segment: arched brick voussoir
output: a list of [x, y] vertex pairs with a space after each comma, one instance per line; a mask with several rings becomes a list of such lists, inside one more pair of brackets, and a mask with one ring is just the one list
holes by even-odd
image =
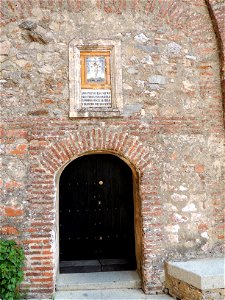
[[78, 133], [77, 131], [73, 138], [74, 142], [78, 149], [78, 153], [82, 153], [83, 152], [88, 151], [89, 147], [87, 142], [88, 136], [85, 135], [85, 133], [79, 131]]
[[[60, 166], [62, 162], [63, 161], [59, 159], [59, 153], [57, 149], [53, 148], [54, 149], [49, 149], [49, 151], [42, 156], [42, 164], [41, 162], [42, 167], [46, 169], [47, 171], [51, 173], [55, 171], [54, 170]], [[54, 147], [56, 147], [55, 144]]]
[[[66, 141], [66, 144], [67, 146], [70, 150], [73, 156], [75, 154], [73, 153], [78, 153], [82, 151], [79, 143], [79, 138], [76, 132], [75, 134], [71, 134]], [[63, 139], [61, 142], [61, 143], [65, 143]]]
[[69, 159], [74, 156], [73, 155], [74, 152], [70, 146], [71, 146], [68, 140], [66, 143], [64, 143], [61, 141], [57, 144], [58, 146], [61, 150], [63, 154], [66, 157], [64, 158], [69, 158]]
[[120, 132], [120, 133], [111, 131], [106, 129], [97, 128], [97, 129], [86, 131], [79, 131], [67, 137], [56, 142], [46, 149], [40, 156], [38, 165], [40, 169], [45, 170], [46, 173], [53, 174], [57, 172], [63, 166], [78, 156], [95, 151], [111, 152], [116, 154], [129, 161], [138, 171], [143, 172], [145, 168], [153, 168], [153, 162], [149, 153], [147, 144], [139, 141], [139, 138], [130, 136], [126, 133]]

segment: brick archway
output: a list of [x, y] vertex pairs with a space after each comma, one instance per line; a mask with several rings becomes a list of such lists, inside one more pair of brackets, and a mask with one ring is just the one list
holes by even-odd
[[[147, 143], [141, 142], [138, 138], [130, 136], [126, 133], [120, 133], [99, 128], [91, 131], [79, 131], [53, 143], [38, 157], [33, 165], [32, 176], [29, 192], [29, 209], [32, 213], [30, 220], [30, 224], [34, 231], [38, 231], [38, 244], [36, 239], [30, 239], [28, 247], [32, 249], [35, 244], [35, 249], [43, 254], [39, 257], [28, 256], [28, 269], [36, 274], [34, 283], [32, 276], [27, 276], [26, 282], [29, 286], [32, 282], [32, 289], [35, 293], [36, 288], [40, 294], [41, 292], [39, 283], [43, 280], [43, 293], [53, 293], [58, 269], [57, 207], [58, 203], [57, 198], [57, 192], [58, 179], [65, 166], [77, 157], [90, 153], [110, 153], [115, 155], [126, 162], [131, 167], [136, 184], [135, 191], [135, 222], [138, 234], [138, 263], [138, 267], [142, 275], [143, 289], [147, 292], [157, 283], [160, 288], [159, 273], [159, 269], [156, 271], [154, 267], [158, 257], [162, 256], [162, 248], [161, 243], [163, 238], [161, 226], [162, 204], [159, 199], [158, 194], [159, 172], [154, 165]], [[46, 271], [46, 266], [49, 274], [43, 277], [43, 271]], [[49, 249], [43, 252], [43, 248]], [[154, 285], [150, 283], [154, 279]]]

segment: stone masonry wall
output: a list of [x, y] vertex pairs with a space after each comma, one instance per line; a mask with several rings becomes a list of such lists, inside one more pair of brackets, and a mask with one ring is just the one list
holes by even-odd
[[[31, 0], [2, 0], [0, 7], [2, 23], [0, 44], [1, 74], [1, 137], [2, 165], [0, 186], [2, 199], [0, 206], [1, 226], [0, 231], [1, 237], [14, 238], [26, 248], [26, 262], [24, 288], [28, 288], [30, 297], [50, 297], [54, 290], [58, 262], [57, 223], [57, 183], [61, 170], [67, 163], [83, 153], [99, 150], [115, 153], [131, 162], [138, 172], [142, 231], [142, 278], [144, 291], [151, 294], [162, 290], [161, 276], [165, 259], [180, 260], [199, 257], [221, 256], [224, 240], [224, 134], [223, 111], [224, 75], [224, 1], [182, 0]], [[124, 110], [120, 118], [69, 118], [68, 44], [74, 38], [82, 38], [86, 40], [114, 39], [121, 40]]]

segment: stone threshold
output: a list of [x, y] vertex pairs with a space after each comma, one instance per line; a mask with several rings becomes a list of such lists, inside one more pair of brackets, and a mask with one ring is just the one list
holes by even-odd
[[68, 291], [60, 291], [56, 292], [54, 299], [60, 300], [69, 299], [77, 299], [81, 300], [85, 299], [98, 300], [129, 300], [127, 299], [136, 300], [173, 300], [173, 298], [169, 297], [170, 296], [164, 294], [156, 295], [148, 295], [144, 294], [142, 290], [138, 289], [105, 289], [103, 290], [90, 290]]
[[105, 272], [83, 273], [77, 273], [59, 274], [56, 285], [56, 291], [68, 291], [87, 290], [91, 290], [114, 289], [141, 289], [141, 279], [136, 271], [114, 271], [112, 272]]

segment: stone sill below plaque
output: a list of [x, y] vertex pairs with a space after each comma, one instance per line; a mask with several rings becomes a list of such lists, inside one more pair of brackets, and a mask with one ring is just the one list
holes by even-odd
[[103, 118], [118, 117], [122, 117], [122, 114], [120, 110], [113, 108], [90, 108], [86, 109], [78, 109], [77, 111], [71, 112], [70, 113], [69, 117], [72, 118], [74, 117], [79, 118], [89, 118], [87, 117], [94, 118]]

